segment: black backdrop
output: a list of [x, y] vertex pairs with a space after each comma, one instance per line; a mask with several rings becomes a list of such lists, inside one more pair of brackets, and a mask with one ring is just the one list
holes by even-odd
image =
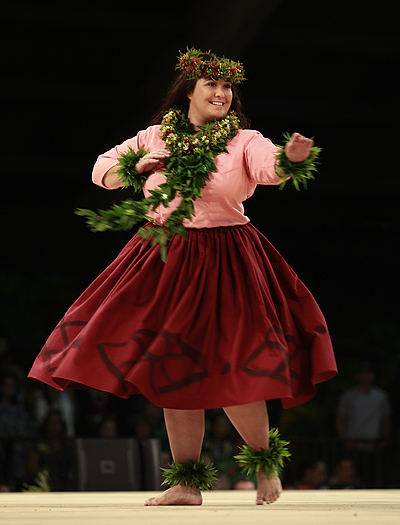
[[397, 122], [399, 114], [398, 79], [400, 40], [390, 2], [383, 0], [368, 10], [363, 2], [309, 0], [302, 3], [292, 0], [212, 2], [105, 2], [28, 2], [15, 0], [3, 2], [1, 32], [3, 57], [0, 94], [2, 99], [1, 186], [0, 333], [9, 337], [25, 367], [31, 363], [47, 335], [73, 299], [113, 259], [132, 233], [90, 234], [83, 220], [72, 213], [76, 207], [104, 207], [125, 197], [124, 192], [107, 192], [91, 184], [91, 169], [97, 155], [134, 134], [147, 124], [173, 74], [177, 53], [187, 45], [209, 49], [244, 62], [248, 80], [243, 86], [244, 108], [253, 126], [278, 143], [283, 131], [296, 131], [315, 138], [316, 144], [323, 148], [320, 171], [305, 193], [262, 186], [246, 205], [246, 212], [283, 255], [313, 292], [326, 315], [339, 358], [370, 357], [379, 361], [383, 350], [393, 371], [398, 367], [398, 293], [399, 185]]

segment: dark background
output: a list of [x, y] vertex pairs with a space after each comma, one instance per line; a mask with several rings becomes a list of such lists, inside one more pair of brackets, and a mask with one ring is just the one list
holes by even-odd
[[323, 148], [319, 173], [307, 191], [297, 192], [291, 188], [259, 187], [255, 196], [245, 204], [252, 222], [269, 238], [315, 295], [327, 319], [342, 373], [328, 387], [333, 395], [351, 381], [354, 364], [359, 358], [371, 358], [378, 367], [378, 381], [390, 392], [393, 400], [398, 398], [400, 328], [398, 315], [399, 161], [397, 132], [399, 113], [399, 71], [400, 37], [392, 2], [384, 0], [367, 9], [365, 2], [341, 0], [193, 2], [21, 1], [3, 1], [1, 21], [2, 76], [0, 92], [3, 135], [1, 143], [1, 186], [0, 335], [8, 336], [21, 364], [28, 369], [46, 338], [68, 306], [117, 254], [132, 233], [91, 233], [73, 209], [103, 207], [126, 198], [123, 191], [107, 192], [91, 184], [91, 169], [98, 155], [134, 134], [148, 123], [173, 75], [177, 54], [188, 45], [243, 61], [248, 81], [243, 86], [244, 110], [254, 127], [278, 144], [285, 130], [315, 137], [316, 144]]

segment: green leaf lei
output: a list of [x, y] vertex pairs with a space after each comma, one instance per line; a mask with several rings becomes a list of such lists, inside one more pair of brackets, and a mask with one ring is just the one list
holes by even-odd
[[[171, 214], [163, 225], [155, 223], [138, 231], [138, 235], [145, 239], [151, 239], [152, 246], [159, 245], [162, 261], [166, 260], [168, 242], [176, 232], [186, 239], [186, 230], [182, 223], [184, 219], [191, 220], [194, 213], [194, 200], [201, 195], [201, 191], [210, 179], [210, 173], [216, 171], [214, 158], [222, 152], [227, 152], [226, 145], [240, 127], [239, 119], [234, 111], [229, 112], [225, 118], [213, 121], [204, 126], [199, 126], [199, 134], [190, 129], [187, 116], [177, 108], [172, 108], [165, 114], [161, 124], [161, 137], [165, 142], [166, 147], [172, 153], [164, 161], [167, 181], [150, 192], [150, 196], [139, 201], [128, 199], [118, 205], [114, 205], [108, 210], [93, 211], [84, 209], [77, 209], [76, 214], [86, 217], [88, 225], [92, 231], [121, 230], [129, 230], [137, 223], [143, 220], [154, 220], [148, 216], [149, 211], [157, 209], [159, 205], [167, 206], [179, 194], [181, 201], [178, 207]], [[143, 149], [136, 153], [130, 148], [119, 159], [118, 173], [125, 187], [132, 186], [136, 192], [142, 189], [149, 173], [137, 174], [135, 167], [137, 163], [146, 153]]]
[[[139, 201], [132, 199], [125, 200], [119, 204], [112, 205], [110, 209], [93, 211], [79, 208], [75, 213], [86, 218], [87, 224], [92, 231], [121, 230], [129, 230], [138, 223], [144, 220], [151, 221], [151, 225], [139, 229], [138, 235], [145, 240], [149, 238], [152, 246], [160, 245], [161, 260], [166, 261], [168, 243], [175, 233], [186, 239], [186, 230], [183, 224], [184, 219], [192, 220], [195, 199], [201, 196], [201, 191], [210, 179], [210, 173], [216, 172], [214, 158], [222, 152], [227, 152], [227, 143], [240, 127], [239, 119], [234, 111], [230, 111], [224, 119], [212, 121], [205, 126], [199, 126], [200, 132], [190, 129], [188, 118], [180, 109], [172, 108], [165, 113], [161, 125], [161, 135], [166, 147], [172, 154], [164, 160], [166, 181], [150, 192], [150, 196]], [[308, 179], [313, 179], [320, 148], [312, 147], [309, 158], [301, 162], [292, 162], [286, 157], [284, 145], [277, 154], [277, 172], [283, 181], [279, 187], [283, 188], [289, 178], [298, 191], [301, 183], [306, 188]], [[123, 188], [132, 187], [135, 192], [142, 190], [150, 172], [138, 174], [135, 167], [139, 160], [148, 152], [141, 148], [136, 152], [128, 147], [128, 151], [119, 157], [117, 173], [124, 184]], [[150, 211], [155, 211], [160, 205], [167, 207], [178, 194], [181, 199], [180, 204], [170, 215], [164, 224], [158, 224], [148, 215]], [[287, 133], [283, 135], [287, 141], [291, 138]]]

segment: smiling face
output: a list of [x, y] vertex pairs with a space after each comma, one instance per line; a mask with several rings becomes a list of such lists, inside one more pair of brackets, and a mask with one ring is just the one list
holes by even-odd
[[213, 80], [200, 78], [197, 82], [193, 91], [187, 94], [189, 101], [189, 107], [188, 116], [189, 120], [195, 127], [200, 126], [205, 126], [208, 122], [225, 117], [231, 105], [233, 97], [231, 83], [224, 80]]

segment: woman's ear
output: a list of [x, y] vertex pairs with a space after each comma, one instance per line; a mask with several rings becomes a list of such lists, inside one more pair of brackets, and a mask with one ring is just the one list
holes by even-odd
[[192, 98], [193, 91], [189, 92], [188, 91], [187, 95], [186, 95], [189, 100], [193, 99]]

